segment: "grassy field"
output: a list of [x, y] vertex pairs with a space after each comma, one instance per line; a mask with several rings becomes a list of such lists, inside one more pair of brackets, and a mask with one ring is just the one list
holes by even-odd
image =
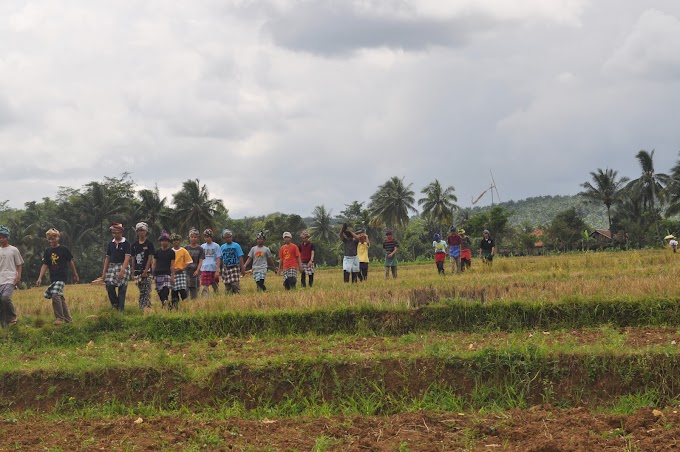
[[242, 293], [182, 302], [178, 311], [164, 311], [154, 295], [152, 311], [142, 314], [137, 305], [137, 289], [130, 284], [125, 313], [112, 311], [102, 285], [79, 284], [65, 288], [74, 324], [53, 327], [51, 305], [38, 287], [15, 292], [14, 301], [21, 319], [18, 326], [0, 331], [3, 359], [0, 363], [0, 435], [8, 439], [0, 449], [231, 450], [476, 450], [500, 449], [643, 450], [677, 446], [680, 387], [680, 299], [676, 281], [680, 257], [665, 250], [496, 259], [492, 268], [475, 260], [470, 272], [440, 277], [434, 265], [401, 265], [398, 280], [385, 279], [383, 267], [371, 267], [368, 282], [344, 285], [339, 269], [318, 270], [314, 287], [284, 292], [279, 276], [268, 274], [268, 293], [258, 293], [249, 275], [242, 282]]

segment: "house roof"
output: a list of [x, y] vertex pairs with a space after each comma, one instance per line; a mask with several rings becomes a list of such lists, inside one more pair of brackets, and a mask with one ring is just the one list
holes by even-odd
[[610, 230], [598, 229], [597, 229], [590, 233], [590, 237], [603, 237], [610, 240], [612, 239], [612, 235]]

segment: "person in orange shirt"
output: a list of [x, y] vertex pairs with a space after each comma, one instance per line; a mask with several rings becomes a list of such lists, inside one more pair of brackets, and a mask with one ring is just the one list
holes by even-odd
[[280, 260], [279, 265], [279, 273], [282, 273], [283, 277], [283, 285], [286, 290], [290, 290], [296, 287], [298, 270], [302, 271], [302, 264], [299, 250], [297, 246], [291, 243], [292, 239], [292, 234], [289, 232], [284, 232], [283, 237], [284, 243], [281, 247], [279, 253]]
[[175, 276], [172, 292], [171, 303], [170, 308], [177, 308], [181, 297], [183, 302], [187, 297], [187, 281], [188, 281], [186, 269], [189, 264], [193, 263], [193, 259], [187, 250], [181, 246], [181, 236], [175, 232], [171, 237], [175, 254], [174, 266]]

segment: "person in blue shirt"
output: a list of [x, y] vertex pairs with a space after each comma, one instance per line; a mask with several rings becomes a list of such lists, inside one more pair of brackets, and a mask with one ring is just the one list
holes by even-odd
[[245, 275], [245, 269], [243, 257], [244, 254], [240, 245], [233, 241], [233, 232], [225, 228], [223, 232], [223, 238], [225, 242], [221, 247], [221, 274], [225, 287], [226, 293], [240, 293], [240, 277]]

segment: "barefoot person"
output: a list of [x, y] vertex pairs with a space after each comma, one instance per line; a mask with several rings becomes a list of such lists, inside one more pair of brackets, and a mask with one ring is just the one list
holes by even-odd
[[283, 236], [284, 243], [281, 247], [279, 253], [280, 260], [279, 267], [279, 273], [283, 275], [283, 284], [285, 289], [288, 290], [295, 289], [297, 281], [297, 271], [302, 269], [302, 265], [300, 257], [300, 253], [298, 247], [292, 243], [292, 234], [289, 232], [284, 232], [282, 238]]
[[218, 292], [219, 272], [221, 265], [221, 250], [219, 245], [213, 241], [213, 230], [208, 228], [203, 231], [204, 242], [201, 246], [204, 251], [204, 258], [201, 268], [201, 298], [207, 298], [210, 294], [210, 286], [215, 294]]
[[245, 274], [245, 269], [243, 257], [244, 254], [239, 243], [233, 241], [233, 232], [226, 228], [223, 232], [223, 238], [226, 242], [221, 245], [221, 257], [222, 269], [221, 274], [223, 282], [225, 286], [225, 293], [240, 294], [240, 277]]
[[64, 296], [64, 288], [69, 267], [73, 274], [74, 282], [78, 282], [79, 280], [72, 254], [68, 248], [59, 244], [60, 232], [52, 227], [46, 234], [50, 247], [46, 248], [43, 254], [42, 264], [36, 284], [39, 287], [46, 272], [49, 268], [50, 284], [44, 292], [44, 297], [52, 300], [52, 305], [55, 318], [54, 325], [60, 325], [64, 323], [71, 323], [72, 319]]
[[17, 317], [15, 308], [12, 302], [12, 295], [15, 288], [21, 280], [22, 272], [22, 268], [24, 261], [17, 248], [9, 244], [10, 232], [8, 226], [0, 225], [0, 327], [14, 326], [17, 322]]
[[307, 230], [303, 230], [300, 234], [302, 241], [297, 245], [300, 252], [300, 256], [302, 264], [301, 279], [301, 285], [303, 288], [307, 286], [306, 281], [306, 277], [308, 276], [310, 289], [313, 285], [314, 279], [314, 268], [315, 248], [314, 244], [310, 241], [310, 235]]

